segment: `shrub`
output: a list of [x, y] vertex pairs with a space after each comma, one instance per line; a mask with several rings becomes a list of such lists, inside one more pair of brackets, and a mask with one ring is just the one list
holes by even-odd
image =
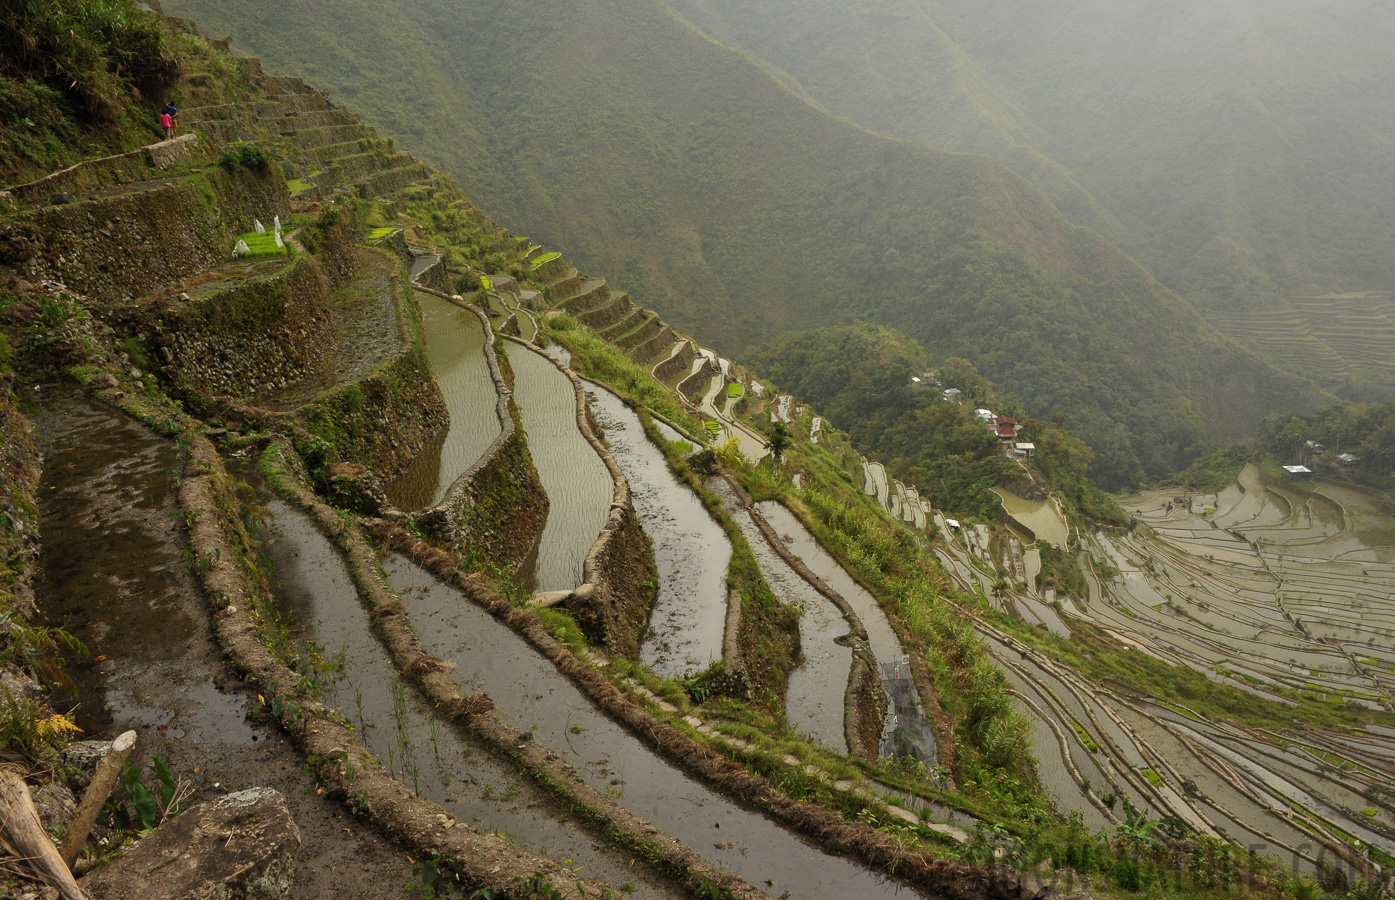
[[221, 155], [217, 164], [230, 173], [234, 172], [239, 167], [255, 170], [264, 170], [270, 162], [271, 156], [265, 149], [258, 145], [250, 143], [235, 143], [226, 148]]

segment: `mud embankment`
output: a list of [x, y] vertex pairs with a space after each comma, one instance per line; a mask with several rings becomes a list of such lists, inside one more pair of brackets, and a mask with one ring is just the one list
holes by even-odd
[[652, 543], [658, 572], [657, 595], [640, 650], [640, 659], [664, 678], [699, 672], [724, 655], [723, 643], [728, 604], [726, 578], [732, 549], [720, 525], [713, 520], [698, 497], [670, 471], [663, 453], [649, 441], [638, 415], [609, 389], [589, 384], [587, 391], [611, 453], [627, 477], [636, 513]]
[[493, 414], [500, 432], [476, 460], [453, 480], [439, 503], [415, 517], [419, 527], [456, 548], [468, 544], [477, 558], [499, 565], [506, 572], [516, 572], [535, 552], [549, 512], [549, 500], [529, 453], [519, 418], [512, 401], [513, 393], [497, 352], [496, 338], [486, 315], [476, 307], [467, 305], [463, 308], [477, 319], [484, 339], [484, 356], [494, 391]]
[[[68, 670], [79, 688], [75, 718], [86, 739], [108, 740], [131, 728], [139, 734], [133, 762], [148, 770], [154, 754], [166, 760], [175, 776], [193, 790], [185, 808], [232, 791], [260, 786], [274, 788], [283, 795], [304, 839], [297, 861], [296, 887], [305, 896], [334, 895], [350, 900], [394, 900], [411, 871], [400, 850], [359, 824], [341, 805], [308, 789], [303, 759], [277, 730], [248, 715], [256, 703], [255, 692], [228, 669], [210, 635], [210, 612], [185, 551], [174, 480], [182, 465], [171, 442], [112, 409], [66, 392], [50, 395], [37, 421], [46, 454], [42, 567], [39, 597], [45, 619], [68, 628], [88, 645], [90, 656], [69, 661]], [[71, 709], [73, 697], [63, 694], [54, 699], [57, 709]]]

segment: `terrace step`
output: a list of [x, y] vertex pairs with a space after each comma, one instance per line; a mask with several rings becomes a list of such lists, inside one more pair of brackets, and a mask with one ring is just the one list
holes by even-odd
[[[652, 339], [663, 331], [665, 325], [657, 314], [650, 313], [648, 319], [639, 327], [623, 335], [615, 341], [617, 345], [627, 350], [631, 350]], [[663, 346], [668, 346], [667, 340]]]
[[545, 293], [549, 301], [554, 305], [559, 302], [576, 294], [582, 283], [582, 279], [576, 269], [568, 269], [557, 278], [546, 285]]
[[594, 278], [581, 285], [576, 293], [556, 304], [570, 315], [577, 316], [583, 313], [599, 308], [609, 302], [611, 296], [609, 287], [604, 279]]
[[674, 333], [668, 325], [661, 323], [661, 329], [648, 340], [633, 347], [630, 352], [631, 357], [641, 364], [648, 364], [665, 354], [670, 347], [674, 346]]
[[654, 367], [653, 372], [655, 378], [672, 388], [676, 388], [676, 380], [689, 374], [693, 361], [698, 356], [691, 342], [686, 339], [674, 345], [672, 355]]
[[578, 315], [577, 320], [593, 330], [600, 332], [608, 328], [631, 314], [635, 308], [626, 295], [622, 293], [617, 295], [612, 295], [608, 304]]

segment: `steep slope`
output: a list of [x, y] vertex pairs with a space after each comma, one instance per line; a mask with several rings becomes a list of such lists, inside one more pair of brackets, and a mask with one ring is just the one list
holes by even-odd
[[1060, 410], [1097, 450], [1097, 475], [1118, 486], [1187, 461], [1197, 443], [1242, 432], [1271, 408], [1310, 405], [1312, 390], [1297, 379], [1285, 378], [1217, 336], [1183, 302], [1096, 234], [1069, 225], [1039, 191], [991, 160], [871, 134], [808, 103], [744, 56], [711, 41], [663, 5], [645, 0], [589, 0], [542, 9], [516, 1], [491, 5], [423, 0], [411, 7], [336, 0], [311, 14], [244, 0], [220, 4], [183, 0], [174, 5], [243, 40], [275, 64], [350, 93], [379, 122], [413, 119], [411, 131], [433, 134], [421, 148], [451, 169], [483, 207], [567, 252], [573, 260], [624, 279], [640, 298], [678, 326], [733, 352], [784, 330], [870, 318], [900, 328], [938, 354], [967, 355], [1032, 409]]
[[1013, 0], [993, 0], [973, 6], [934, 0], [927, 6], [939, 25], [993, 74], [1049, 136], [1052, 155], [1115, 200], [1144, 228], [1155, 273], [1200, 305], [1230, 307], [1292, 293], [1391, 288], [1395, 271], [1388, 249], [1395, 238], [1395, 197], [1390, 172], [1395, 156], [1395, 105], [1386, 76], [1395, 63], [1395, 26], [1385, 6], [1370, 0], [1342, 0], [1318, 5], [1282, 0], [1235, 0], [1121, 4], [1098, 0], [1045, 4]]
[[746, 51], [814, 102], [869, 129], [897, 137], [918, 139], [955, 152], [977, 152], [992, 156], [1032, 182], [1073, 222], [1095, 229], [1122, 246], [1129, 246], [1129, 229], [1067, 169], [1044, 152], [1050, 140], [984, 66], [958, 46], [940, 29], [924, 4], [905, 0], [878, 2], [863, 0], [834, 4], [812, 0], [785, 2], [740, 2], [736, 0], [671, 0], [671, 5], [688, 20], [727, 45]]

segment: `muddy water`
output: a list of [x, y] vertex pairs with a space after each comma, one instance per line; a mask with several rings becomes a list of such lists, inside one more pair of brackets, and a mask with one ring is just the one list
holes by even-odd
[[274, 594], [303, 648], [312, 640], [326, 659], [339, 664], [325, 698], [359, 730], [366, 745], [406, 786], [433, 800], [482, 832], [497, 831], [511, 836], [531, 852], [579, 867], [579, 876], [602, 880], [617, 888], [629, 882], [638, 886], [635, 895], [656, 898], [683, 896], [643, 869], [628, 867], [630, 856], [605, 844], [564, 819], [539, 787], [432, 715], [431, 710], [400, 679], [373, 633], [342, 556], [305, 513], [276, 498], [267, 500], [273, 518], [264, 538], [264, 549], [274, 565]]
[[[149, 771], [152, 756], [159, 755], [193, 792], [185, 807], [258, 785], [280, 790], [304, 837], [292, 899], [301, 900], [333, 896], [346, 900], [396, 900], [411, 870], [400, 851], [362, 827], [338, 803], [308, 792], [302, 757], [275, 731], [246, 718], [254, 698], [225, 664], [210, 635], [207, 609], [200, 587], [181, 555], [185, 539], [174, 515], [177, 499], [168, 470], [176, 462], [168, 442], [124, 416], [74, 395], [46, 398], [46, 410], [35, 418], [44, 456], [42, 580], [37, 584], [39, 610], [51, 622], [65, 626], [86, 642], [93, 656], [67, 667], [81, 691], [74, 716], [88, 739], [110, 740], [129, 728], [139, 734], [132, 761]], [[66, 693], [54, 699], [55, 709], [71, 710], [74, 699]]]
[[615, 490], [608, 469], [577, 427], [576, 416], [576, 397], [572, 381], [543, 355], [511, 342], [500, 342], [499, 348], [506, 351], [515, 375], [514, 396], [521, 413], [530, 452], [551, 505], [540, 541], [532, 578], [524, 578], [534, 591], [569, 590], [581, 583], [583, 563], [606, 520]]
[[586, 389], [595, 415], [613, 455], [630, 484], [635, 510], [652, 542], [659, 575], [658, 594], [640, 651], [641, 660], [661, 676], [675, 677], [698, 672], [722, 657], [727, 602], [726, 577], [732, 548], [721, 526], [712, 519], [695, 493], [672, 474], [662, 453], [650, 442], [637, 415], [610, 390], [590, 384]]
[[874, 597], [853, 579], [821, 546], [788, 509], [778, 502], [768, 501], [757, 504], [757, 508], [794, 553], [820, 578], [847, 601], [859, 618], [868, 634], [870, 647], [878, 662], [884, 686], [891, 700], [880, 748], [881, 756], [909, 755], [930, 766], [937, 765], [935, 737], [927, 719], [917, 690], [908, 670], [900, 643], [884, 611]]
[[747, 811], [678, 771], [601, 713], [547, 661], [510, 630], [476, 607], [465, 596], [398, 556], [384, 564], [429, 652], [458, 664], [454, 674], [466, 691], [486, 691], [507, 720], [521, 729], [533, 729], [537, 740], [575, 765], [581, 776], [599, 790], [611, 792], [624, 806], [716, 863], [777, 896], [786, 891], [798, 898], [875, 897], [911, 894], [860, 866], [818, 850], [760, 816]]
[[852, 649], [836, 642], [850, 633], [851, 627], [838, 608], [831, 601], [815, 590], [772, 548], [750, 513], [739, 502], [729, 483], [724, 478], [714, 478], [707, 483], [722, 500], [727, 511], [739, 525], [768, 584], [781, 602], [804, 611], [799, 621], [801, 657], [799, 664], [790, 675], [786, 698], [786, 715], [792, 727], [836, 752], [848, 752], [845, 728], [844, 701], [852, 659]]
[[403, 475], [384, 486], [389, 499], [397, 508], [411, 512], [440, 502], [453, 481], [478, 460], [501, 430], [496, 411], [497, 396], [484, 353], [484, 332], [476, 315], [434, 295], [417, 292], [424, 320], [426, 346], [429, 363], [445, 398], [451, 421], [445, 431], [433, 437]]
[[1068, 539], [1068, 528], [1052, 500], [1028, 501], [1009, 491], [995, 488], [993, 492], [999, 496], [1005, 509], [1013, 519], [1031, 530], [1037, 538], [1060, 547], [1066, 546]]

